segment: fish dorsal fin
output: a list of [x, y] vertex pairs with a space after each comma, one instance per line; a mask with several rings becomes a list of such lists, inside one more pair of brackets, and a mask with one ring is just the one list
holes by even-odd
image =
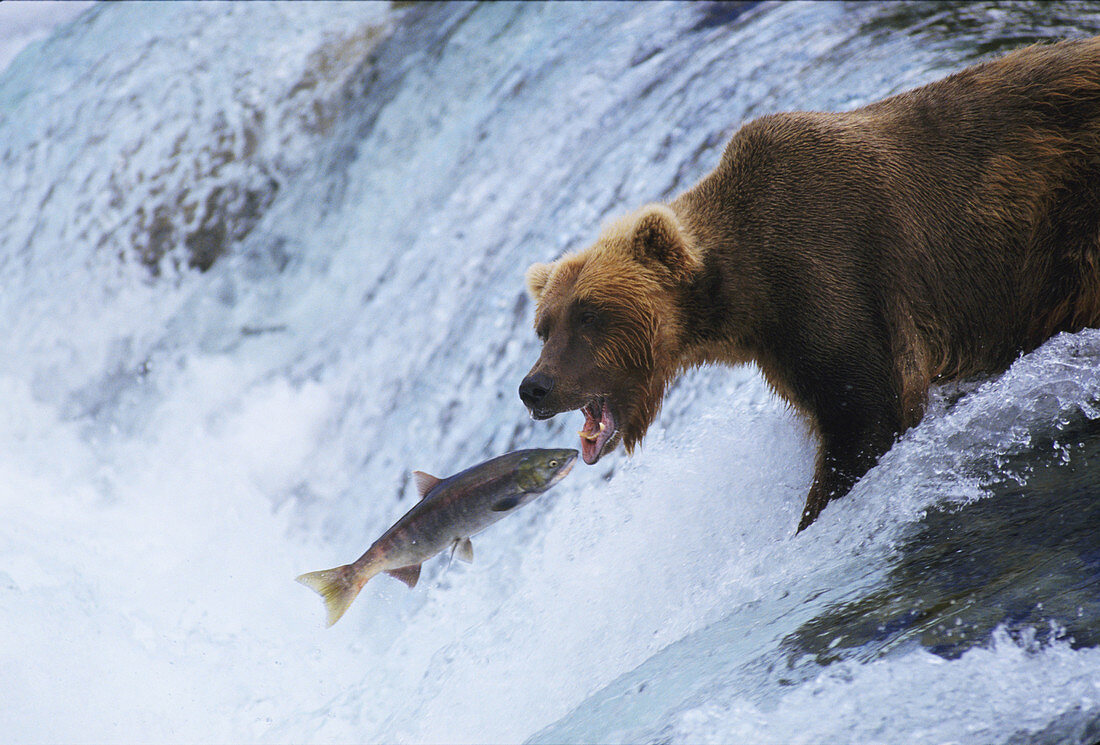
[[421, 565], [418, 564], [389, 570], [386, 573], [407, 584], [409, 588], [414, 588], [418, 581], [421, 570]]
[[467, 564], [473, 562], [473, 549], [471, 539], [467, 537], [455, 541], [452, 552], [452, 556], [456, 556]]
[[419, 494], [422, 500], [433, 488], [439, 484], [442, 480], [434, 476], [422, 471], [413, 471], [412, 473]]

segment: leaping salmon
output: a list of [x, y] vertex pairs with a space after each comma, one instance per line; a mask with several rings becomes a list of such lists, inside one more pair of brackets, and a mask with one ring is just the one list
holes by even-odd
[[418, 583], [422, 562], [449, 548], [460, 558], [468, 562], [474, 557], [470, 536], [494, 523], [516, 508], [527, 503], [559, 482], [572, 468], [579, 453], [573, 449], [528, 449], [515, 451], [486, 461], [445, 479], [440, 479], [420, 471], [413, 472], [421, 500], [391, 527], [354, 563], [330, 569], [303, 574], [296, 580], [322, 595], [327, 609], [327, 626], [332, 626], [345, 612], [366, 582], [379, 573], [385, 572], [413, 587]]

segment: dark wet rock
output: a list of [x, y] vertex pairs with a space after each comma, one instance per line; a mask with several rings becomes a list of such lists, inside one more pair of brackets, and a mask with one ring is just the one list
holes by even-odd
[[1032, 448], [1005, 459], [987, 497], [961, 507], [937, 506], [912, 527], [895, 551], [885, 584], [870, 593], [835, 606], [806, 623], [782, 642], [792, 665], [812, 659], [818, 666], [849, 658], [867, 661], [917, 644], [944, 658], [955, 659], [973, 647], [986, 645], [999, 627], [1021, 642], [1040, 645], [1060, 638], [1074, 647], [1100, 647], [1100, 420], [1083, 418], [1065, 422], [1045, 435], [1036, 435]]

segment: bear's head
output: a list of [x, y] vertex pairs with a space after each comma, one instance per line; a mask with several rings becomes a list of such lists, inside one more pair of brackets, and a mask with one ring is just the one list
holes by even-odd
[[606, 227], [592, 246], [548, 264], [533, 264], [526, 273], [527, 288], [536, 302], [535, 328], [544, 345], [540, 357], [520, 386], [520, 397], [535, 419], [545, 419], [565, 411], [581, 409], [586, 417], [581, 435], [582, 457], [591, 465], [622, 440], [629, 453], [642, 437], [658, 412], [667, 383], [680, 367], [681, 310], [678, 301], [679, 291], [701, 267], [699, 260], [676, 214], [665, 205], [650, 205]]

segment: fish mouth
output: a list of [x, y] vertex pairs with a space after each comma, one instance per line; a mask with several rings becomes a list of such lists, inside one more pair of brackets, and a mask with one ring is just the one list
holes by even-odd
[[598, 396], [580, 409], [585, 415], [585, 422], [583, 428], [578, 432], [581, 440], [581, 451], [584, 462], [589, 465], [593, 465], [607, 452], [613, 449], [619, 438], [615, 417], [609, 401], [603, 396]]

